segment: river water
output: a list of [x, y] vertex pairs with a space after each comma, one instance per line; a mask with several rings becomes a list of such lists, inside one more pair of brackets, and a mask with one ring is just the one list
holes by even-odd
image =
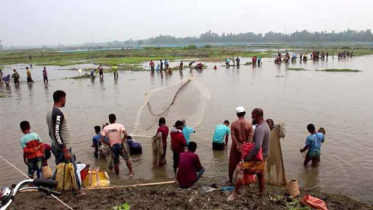
[[[285, 122], [287, 132], [282, 144], [286, 172], [288, 179], [297, 179], [303, 187], [321, 187], [328, 192], [345, 194], [364, 201], [373, 203], [373, 168], [373, 159], [369, 157], [373, 152], [370, 142], [373, 137], [373, 115], [371, 111], [373, 104], [372, 93], [373, 85], [372, 56], [364, 56], [351, 59], [339, 60], [330, 58], [326, 61], [291, 64], [288, 67], [301, 67], [310, 71], [286, 71], [286, 65], [275, 65], [271, 59], [264, 59], [262, 67], [242, 66], [238, 69], [221, 67], [222, 63], [207, 63], [208, 68], [202, 72], [191, 72], [197, 80], [205, 85], [209, 91], [211, 98], [207, 105], [202, 123], [196, 128], [197, 132], [190, 138], [198, 143], [197, 152], [206, 171], [205, 176], [227, 181], [229, 151], [213, 152], [211, 148], [211, 140], [215, 125], [227, 120], [235, 121], [235, 107], [244, 105], [248, 111], [256, 107], [264, 108], [265, 118], [272, 118], [276, 122]], [[64, 109], [73, 138], [73, 150], [79, 161], [99, 165], [105, 170], [105, 164], [95, 162], [90, 147], [95, 125], [101, 125], [107, 121], [108, 114], [115, 113], [119, 123], [123, 123], [129, 132], [133, 131], [137, 112], [144, 102], [144, 92], [169, 85], [190, 76], [189, 70], [185, 70], [182, 77], [177, 71], [171, 76], [162, 78], [159, 74], [152, 75], [148, 72], [119, 72], [119, 80], [114, 80], [112, 74], [106, 74], [104, 81], [87, 79], [74, 80], [68, 79], [53, 80], [47, 85], [43, 84], [40, 76], [33, 85], [23, 84], [16, 88], [13, 84], [9, 87], [1, 86], [0, 91], [5, 97], [0, 99], [0, 125], [1, 141], [0, 154], [26, 173], [27, 169], [22, 160], [22, 150], [18, 141], [22, 135], [19, 129], [19, 121], [29, 120], [33, 131], [38, 133], [45, 142], [50, 142], [45, 119], [46, 112], [52, 107], [52, 95], [55, 90], [62, 89], [67, 93], [67, 103]], [[172, 152], [168, 151], [166, 168], [152, 169], [152, 157], [149, 138], [137, 138], [143, 145], [144, 154], [133, 156], [135, 174], [134, 178], [157, 180], [173, 177], [172, 160]], [[327, 131], [326, 140], [322, 147], [321, 165], [317, 168], [303, 167], [303, 158], [299, 151], [303, 146], [308, 133], [306, 127], [308, 123], [313, 123], [318, 127], [324, 127]], [[5, 186], [23, 179], [22, 175], [0, 160], [0, 187]], [[354, 73], [343, 72], [337, 73], [314, 71], [327, 68], [346, 68], [362, 70], [364, 72]], [[120, 178], [110, 173], [114, 183], [120, 184], [120, 180], [128, 178], [128, 171], [122, 163]], [[50, 73], [50, 79], [67, 77], [77, 72]], [[215, 72], [212, 68], [215, 64], [219, 67]], [[48, 162], [54, 167], [53, 158]], [[173, 62], [171, 66], [178, 65]]]

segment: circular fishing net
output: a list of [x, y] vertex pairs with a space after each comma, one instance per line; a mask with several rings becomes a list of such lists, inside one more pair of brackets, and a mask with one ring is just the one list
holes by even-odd
[[145, 102], [138, 112], [134, 131], [131, 135], [138, 136], [150, 137], [155, 135], [158, 127], [158, 120], [162, 117], [166, 118], [167, 125], [171, 126], [178, 120], [186, 120], [188, 126], [197, 127], [202, 120], [204, 115], [204, 111], [207, 103], [210, 99], [208, 91], [203, 84], [193, 78], [188, 78], [166, 87], [161, 88], [149, 91], [145, 95]]

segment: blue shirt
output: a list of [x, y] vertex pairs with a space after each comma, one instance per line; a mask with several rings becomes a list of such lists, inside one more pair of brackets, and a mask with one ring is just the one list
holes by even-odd
[[192, 128], [187, 126], [183, 126], [185, 127], [182, 129], [183, 136], [184, 135], [187, 145], [189, 144], [190, 140], [190, 134], [195, 132], [196, 131]]
[[93, 145], [99, 144], [101, 137], [102, 137], [101, 134], [97, 134], [94, 136], [93, 137], [92, 141], [93, 139]]
[[141, 144], [135, 140], [129, 139], [127, 139], [127, 143], [130, 148], [142, 148]]
[[308, 136], [305, 144], [307, 146], [309, 146], [309, 150], [313, 150], [316, 149], [320, 150], [321, 146], [321, 143], [324, 142], [324, 135], [321, 133], [314, 133], [316, 134], [312, 134]]
[[224, 143], [224, 138], [226, 134], [228, 136], [230, 132], [230, 128], [228, 127], [224, 124], [220, 124], [215, 127], [214, 135], [213, 136], [213, 143], [217, 143], [221, 144]]

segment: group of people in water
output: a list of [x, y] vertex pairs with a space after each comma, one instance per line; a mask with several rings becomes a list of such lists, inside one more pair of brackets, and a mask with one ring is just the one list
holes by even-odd
[[[104, 68], [101, 63], [100, 63], [98, 67], [92, 70], [91, 70], [90, 74], [91, 78], [95, 78], [95, 75], [97, 71], [101, 80], [102, 79], [104, 78]], [[114, 79], [118, 79], [118, 67], [115, 63], [111, 68], [114, 76]]]
[[353, 51], [349, 52], [351, 51], [344, 51], [342, 52], [338, 52], [338, 58], [340, 59], [349, 57], [353, 57]]
[[[285, 55], [283, 56], [278, 50], [277, 56], [274, 61], [276, 64], [287, 63], [291, 62], [294, 63], [296, 62], [297, 56], [296, 54], [290, 55], [291, 54], [287, 51], [285, 51]], [[323, 60], [321, 61], [328, 60], [329, 56], [329, 52], [327, 52], [313, 51], [309, 56], [311, 60], [316, 61]], [[349, 57], [353, 57], [353, 51], [344, 51], [342, 52], [338, 52], [338, 57], [339, 59]], [[300, 62], [306, 62], [308, 59], [308, 55], [306, 54], [300, 53]]]
[[[166, 58], [163, 62], [161, 59], [157, 65], [157, 67], [152, 59], [151, 62], [150, 60], [149, 66], [152, 73], [153, 73], [156, 71], [162, 73], [164, 72], [168, 74], [172, 74], [173, 69], [177, 69], [177, 67], [174, 68], [170, 67], [169, 61]], [[204, 66], [201, 62], [197, 63], [194, 67], [193, 64], [196, 62], [194, 61], [190, 61], [188, 65], [191, 71], [192, 69], [201, 70], [205, 67]], [[178, 67], [179, 73], [180, 71], [181, 75], [184, 68], [184, 64], [183, 60], [181, 60]]]
[[240, 58], [238, 57], [235, 58], [237, 59], [231, 58], [233, 59], [227, 58], [226, 61], [226, 63], [225, 61], [227, 67], [231, 66], [235, 66], [239, 67], [240, 65]]
[[[287, 184], [283, 162], [280, 140], [285, 134], [282, 123], [276, 125], [272, 119], [264, 120], [264, 111], [260, 108], [255, 108], [251, 113], [252, 122], [247, 120], [245, 108], [241, 106], [236, 108], [237, 120], [230, 125], [228, 119], [215, 127], [212, 139], [212, 150], [225, 150], [229, 143], [229, 134], [232, 141], [230, 150], [228, 170], [229, 183], [236, 186], [235, 190], [227, 200], [233, 200], [237, 198], [240, 186], [253, 183], [258, 179], [259, 191], [262, 196], [264, 191], [266, 173], [271, 180], [271, 172], [275, 173], [275, 179], [272, 183], [283, 185]], [[158, 122], [159, 127], [152, 141], [157, 139], [161, 142], [162, 152], [160, 156], [158, 166], [166, 165], [166, 159], [168, 140], [168, 136], [170, 136], [173, 155], [173, 167], [177, 182], [181, 188], [188, 188], [195, 184], [205, 171], [196, 152], [197, 146], [196, 141], [192, 141], [191, 135], [197, 131], [187, 125], [185, 120], [177, 120], [170, 129], [167, 125], [165, 118], [161, 117]], [[102, 127], [95, 125], [95, 136], [91, 139], [95, 149], [94, 156], [98, 157], [102, 154], [111, 159], [109, 170], [113, 166], [115, 174], [119, 174], [120, 156], [124, 160], [128, 168], [130, 176], [134, 176], [130, 154], [143, 152], [140, 143], [132, 139], [123, 125], [118, 123], [115, 114], [110, 114], [108, 118], [109, 122]], [[51, 140], [50, 151], [55, 155], [55, 164], [73, 162], [77, 159], [73, 154], [71, 137], [65, 115], [62, 109], [66, 105], [67, 97], [66, 93], [60, 89], [53, 93], [53, 107], [47, 112], [46, 122]], [[39, 179], [41, 176], [41, 167], [46, 161], [46, 149], [49, 145], [45, 145], [37, 134], [32, 132], [30, 123], [22, 120], [20, 127], [24, 135], [21, 139], [21, 144], [30, 178], [36, 172]], [[299, 152], [307, 152], [304, 162], [306, 166], [311, 160], [314, 166], [320, 161], [321, 149], [321, 144], [324, 140], [325, 131], [322, 127], [317, 133], [314, 124], [310, 124], [306, 127], [310, 134], [307, 138], [304, 146]], [[276, 168], [271, 171], [271, 167]]]
[[[5, 76], [4, 77], [3, 72], [0, 68], [0, 83], [4, 82], [8, 87], [11, 81], [11, 77], [13, 80], [15, 85], [19, 85], [21, 76], [20, 75], [16, 69], [13, 69], [13, 74], [11, 75], [9, 74]], [[26, 68], [26, 79], [27, 83], [34, 83], [33, 78], [32, 80], [31, 68], [27, 67]], [[47, 84], [48, 84], [48, 74], [46, 68], [45, 66], [42, 71], [44, 83]]]

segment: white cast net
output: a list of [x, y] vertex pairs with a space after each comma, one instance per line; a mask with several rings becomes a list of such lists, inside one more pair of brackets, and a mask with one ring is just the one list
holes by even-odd
[[207, 103], [210, 99], [209, 93], [206, 87], [200, 82], [193, 78], [188, 78], [166, 87], [161, 88], [149, 91], [145, 95], [145, 102], [138, 112], [134, 131], [131, 135], [136, 136], [150, 137], [155, 135], [158, 127], [158, 120], [162, 117], [166, 118], [167, 125], [171, 126], [178, 120], [186, 120], [188, 125], [192, 127], [197, 127], [203, 119], [206, 106]]

